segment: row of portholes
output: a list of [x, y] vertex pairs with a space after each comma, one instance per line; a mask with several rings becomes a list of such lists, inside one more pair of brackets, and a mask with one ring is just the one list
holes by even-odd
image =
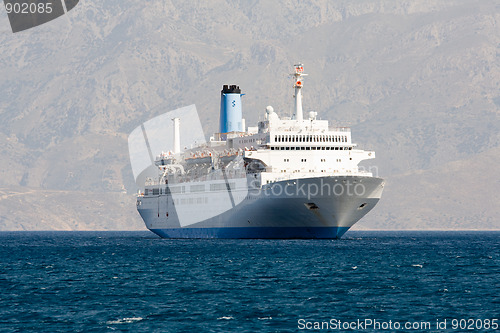
[[347, 136], [325, 135], [275, 135], [275, 142], [347, 142]]
[[304, 147], [306, 146], [298, 147], [293, 147], [285, 146], [277, 147], [271, 146], [270, 149], [273, 150], [352, 150], [352, 147], [329, 147], [331, 146], [324, 147], [326, 146], [320, 147]]

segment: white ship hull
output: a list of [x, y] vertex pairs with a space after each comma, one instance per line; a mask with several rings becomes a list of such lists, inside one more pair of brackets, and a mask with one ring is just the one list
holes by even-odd
[[[383, 180], [375, 177], [351, 176], [331, 176], [290, 180], [266, 184], [261, 187], [238, 187], [228, 192], [232, 200], [217, 200], [218, 195], [211, 197], [210, 193], [179, 193], [173, 194], [165, 187], [164, 194], [142, 196], [138, 200], [138, 210], [148, 229], [164, 238], [339, 238], [354, 224], [373, 208], [380, 199], [383, 188]], [[232, 202], [233, 206], [227, 210], [227, 202]], [[223, 213], [212, 216], [217, 209]], [[210, 217], [202, 219], [204, 215]]]

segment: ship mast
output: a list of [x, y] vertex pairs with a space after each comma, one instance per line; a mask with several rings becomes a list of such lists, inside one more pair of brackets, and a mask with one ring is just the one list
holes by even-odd
[[295, 73], [294, 73], [290, 75], [294, 77], [295, 82], [294, 86], [295, 92], [294, 99], [295, 97], [295, 118], [299, 123], [303, 121], [302, 97], [301, 91], [303, 84], [303, 77], [309, 75], [303, 73], [303, 64], [299, 63], [299, 64], [294, 65], [295, 69]]
[[173, 123], [174, 131], [174, 152], [173, 150], [174, 155], [176, 155], [180, 154], [180, 118], [176, 118], [178, 117], [172, 119]]

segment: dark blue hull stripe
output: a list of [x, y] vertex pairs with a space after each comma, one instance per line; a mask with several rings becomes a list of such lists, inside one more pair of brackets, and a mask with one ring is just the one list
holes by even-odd
[[211, 238], [234, 239], [321, 239], [332, 239], [339, 238], [350, 228], [346, 227], [261, 227], [205, 228], [188, 228], [158, 229], [152, 229], [150, 230], [163, 238]]

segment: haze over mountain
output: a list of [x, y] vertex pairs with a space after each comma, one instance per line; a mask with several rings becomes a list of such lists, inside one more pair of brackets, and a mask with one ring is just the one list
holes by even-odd
[[317, 111], [322, 119], [329, 119], [333, 125], [352, 126], [353, 140], [362, 148], [375, 150], [377, 158], [362, 165], [371, 165], [386, 182], [385, 192], [378, 206], [357, 224], [353, 229], [500, 229], [499, 187], [500, 131], [500, 3], [488, 0], [464, 1], [429, 0], [425, 1], [285, 1], [159, 1], [108, 0], [99, 2], [83, 1], [67, 15], [39, 27], [14, 35], [10, 31], [5, 10], [0, 13], [0, 168], [0, 230], [92, 230], [143, 229], [143, 223], [135, 209], [135, 185], [128, 156], [127, 137], [135, 127], [162, 113], [195, 103], [206, 135], [217, 132], [220, 90], [223, 84], [238, 84], [243, 91], [243, 110], [247, 125], [254, 125], [269, 104], [282, 116], [290, 115], [293, 105], [291, 80], [287, 75], [298, 60], [305, 65], [304, 109]]

